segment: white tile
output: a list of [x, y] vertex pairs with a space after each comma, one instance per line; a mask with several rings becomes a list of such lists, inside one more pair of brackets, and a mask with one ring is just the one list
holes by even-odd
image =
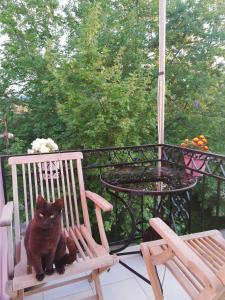
[[147, 283], [141, 279], [137, 277], [135, 279], [141, 288], [148, 299], [154, 299], [152, 300], [156, 299], [154, 297], [153, 291], [151, 285]]
[[108, 272], [107, 271], [101, 274], [100, 277], [100, 281], [102, 285], [111, 284], [109, 283], [119, 282], [129, 278], [133, 277], [133, 274], [128, 270], [121, 265], [122, 264], [117, 263], [116, 265], [112, 266]]
[[136, 244], [132, 245], [120, 252], [126, 252], [135, 251], [139, 251], [140, 249], [140, 245], [138, 244], [139, 245]]
[[92, 289], [90, 283], [86, 280], [78, 282], [68, 285], [67, 285], [50, 290], [43, 293], [44, 295], [44, 300], [49, 300], [60, 299], [66, 296], [79, 293], [86, 291], [90, 292]]
[[[131, 257], [121, 258], [121, 262], [122, 261], [130, 267], [132, 268], [143, 276], [147, 278], [148, 280], [148, 275], [146, 267], [142, 256], [141, 255], [137, 255]], [[162, 279], [164, 273], [165, 267], [161, 265], [157, 266], [157, 269], [160, 280]]]
[[25, 296], [25, 300], [43, 300], [44, 298], [43, 293], [38, 293], [33, 295], [27, 296]]
[[85, 291], [80, 293], [74, 294], [61, 298], [60, 300], [84, 300], [82, 299], [88, 300], [89, 296], [91, 300], [91, 298], [94, 294], [92, 290], [88, 290], [90, 291]]
[[177, 281], [175, 278], [168, 269], [166, 271], [165, 278], [163, 286], [163, 288], [165, 300], [171, 300], [178, 299], [187, 300], [191, 300], [191, 299], [186, 292]]
[[134, 300], [150, 300], [146, 296], [141, 288], [135, 279], [136, 278], [131, 278], [112, 284], [110, 284], [102, 286], [102, 289], [104, 300], [127, 300], [125, 299]]

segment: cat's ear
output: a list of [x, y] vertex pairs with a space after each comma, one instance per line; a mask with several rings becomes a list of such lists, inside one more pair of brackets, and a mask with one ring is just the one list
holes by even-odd
[[42, 208], [45, 206], [46, 202], [44, 198], [40, 195], [39, 194], [36, 202], [36, 207], [37, 209]]
[[64, 200], [62, 199], [57, 199], [54, 204], [54, 206], [58, 211], [62, 211], [61, 210], [64, 204]]

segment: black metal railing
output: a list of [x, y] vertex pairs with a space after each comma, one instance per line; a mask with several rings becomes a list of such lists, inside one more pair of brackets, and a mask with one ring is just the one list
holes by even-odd
[[[201, 157], [205, 168], [199, 167], [198, 173], [202, 175], [198, 177], [198, 184], [193, 188], [191, 193], [186, 194], [187, 202], [183, 201], [184, 197], [179, 196], [172, 199], [174, 224], [178, 224], [178, 231], [182, 232], [187, 230], [193, 232], [207, 229], [216, 228], [221, 229], [225, 228], [225, 156], [212, 153], [195, 151], [196, 150], [185, 149], [172, 145], [141, 145], [137, 146], [97, 149], [82, 149], [84, 156], [83, 164], [86, 188], [94, 191], [102, 195], [114, 204], [114, 213], [104, 215], [106, 229], [110, 242], [115, 248], [117, 244], [129, 242], [131, 238], [141, 239], [144, 231], [145, 234], [148, 229], [147, 219], [152, 216], [152, 212], [155, 208], [154, 206], [153, 196], [142, 197], [133, 195], [123, 195], [117, 194], [122, 200], [118, 201], [112, 193], [103, 186], [100, 177], [103, 172], [121, 166], [132, 165], [156, 167], [159, 161], [163, 167], [167, 167], [185, 172], [184, 155], [188, 155], [190, 161], [186, 167], [191, 173], [196, 172], [196, 167], [193, 163], [194, 158]], [[11, 179], [10, 170], [7, 164], [8, 156], [0, 156], [2, 170], [5, 196], [6, 201], [11, 198]], [[162, 155], [161, 160], [158, 159], [158, 152], [160, 147], [162, 150]], [[171, 213], [171, 210], [166, 206], [163, 212]], [[170, 202], [169, 206], [171, 206], [171, 197]], [[181, 225], [186, 222], [185, 226]]]

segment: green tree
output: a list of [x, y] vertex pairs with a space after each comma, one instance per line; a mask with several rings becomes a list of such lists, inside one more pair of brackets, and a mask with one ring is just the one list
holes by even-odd
[[[58, 2], [54, 0], [47, 1], [31, 1], [3, 0], [0, 4], [0, 12], [1, 32], [6, 38], [3, 44], [1, 54], [3, 57], [0, 70], [1, 74], [0, 88], [1, 96], [1, 110], [8, 119], [9, 129], [15, 134], [16, 138], [14, 141], [13, 150], [26, 151], [31, 141], [37, 137], [45, 137], [50, 136], [59, 141], [64, 130], [64, 123], [58, 117], [55, 98], [51, 91], [51, 84], [53, 77], [51, 73], [48, 69], [48, 61], [45, 56], [50, 47], [53, 52], [58, 43], [60, 36], [60, 30], [56, 28], [61, 25], [61, 19], [57, 14]], [[25, 108], [23, 113], [19, 112], [15, 105]]]
[[218, 58], [224, 57], [224, 42], [225, 38], [224, 25], [224, 13], [225, 6], [224, 1], [202, 1], [190, 0], [186, 1], [169, 1], [168, 6], [167, 43], [167, 61], [166, 68], [167, 88], [166, 97], [167, 101], [166, 106], [166, 142], [179, 143], [186, 137], [190, 138], [202, 132], [208, 138], [211, 151], [224, 152], [225, 148], [221, 142], [225, 137], [225, 132], [222, 130], [225, 119], [224, 110], [225, 106], [224, 97], [224, 59], [220, 64]]
[[[100, 1], [93, 2], [89, 1], [83, 1], [78, 8], [79, 26], [75, 25], [69, 30], [74, 33], [68, 46], [68, 52], [73, 44], [77, 46], [74, 55], [65, 58], [61, 62], [61, 67], [56, 70], [57, 86], [67, 95], [66, 101], [58, 105], [60, 115], [66, 124], [69, 138], [66, 147], [92, 147], [137, 144], [156, 141], [155, 127], [156, 123], [156, 90], [148, 91], [152, 80], [152, 74], [143, 68], [144, 63], [148, 60], [147, 55], [143, 48], [146, 41], [146, 37], [139, 38], [139, 30], [143, 33], [144, 22], [138, 24], [139, 28], [133, 31], [133, 27], [137, 26], [136, 5], [130, 8], [129, 3], [133, 4], [133, 1], [126, 1], [126, 5], [120, 15], [117, 15], [117, 21], [120, 25], [121, 29], [111, 21], [116, 19], [114, 6], [110, 6], [110, 2]], [[122, 22], [125, 14], [128, 23]]]
[[[112, 1], [98, 0], [94, 1], [84, 0], [78, 4], [69, 0], [63, 7], [58, 0], [43, 1], [25, 0], [2, 0], [0, 4], [0, 31], [6, 38], [1, 48], [0, 83], [0, 110], [8, 117], [9, 128], [16, 136], [12, 151], [24, 152], [35, 137], [51, 137], [58, 143], [61, 149], [152, 143], [157, 142], [156, 113], [158, 58], [158, 0], [124, 0]], [[224, 146], [221, 142], [225, 134], [222, 130], [224, 122], [224, 61], [220, 59], [224, 56], [224, 32], [223, 28], [224, 16], [224, 1], [169, 0], [167, 6], [167, 52], [166, 75], [166, 142], [179, 143], [183, 138], [202, 133], [208, 137], [211, 150], [224, 152]], [[15, 105], [25, 108], [26, 113], [18, 113]]]

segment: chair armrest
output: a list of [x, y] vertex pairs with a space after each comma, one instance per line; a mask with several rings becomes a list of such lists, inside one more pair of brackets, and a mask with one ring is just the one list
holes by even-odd
[[0, 217], [0, 227], [9, 226], [12, 224], [13, 212], [13, 201], [8, 202], [6, 205], [4, 205], [1, 216]]
[[216, 289], [218, 285], [218, 278], [211, 270], [191, 248], [178, 236], [159, 218], [153, 218], [149, 220], [150, 224], [156, 231], [165, 241], [172, 250], [177, 257], [183, 262], [186, 267], [197, 275], [207, 285], [212, 285]]
[[94, 202], [95, 204], [96, 205], [102, 209], [102, 210], [106, 212], [107, 211], [111, 211], [113, 208], [112, 204], [111, 204], [102, 197], [97, 194], [90, 191], [86, 191], [85, 193], [87, 198], [88, 198]]

